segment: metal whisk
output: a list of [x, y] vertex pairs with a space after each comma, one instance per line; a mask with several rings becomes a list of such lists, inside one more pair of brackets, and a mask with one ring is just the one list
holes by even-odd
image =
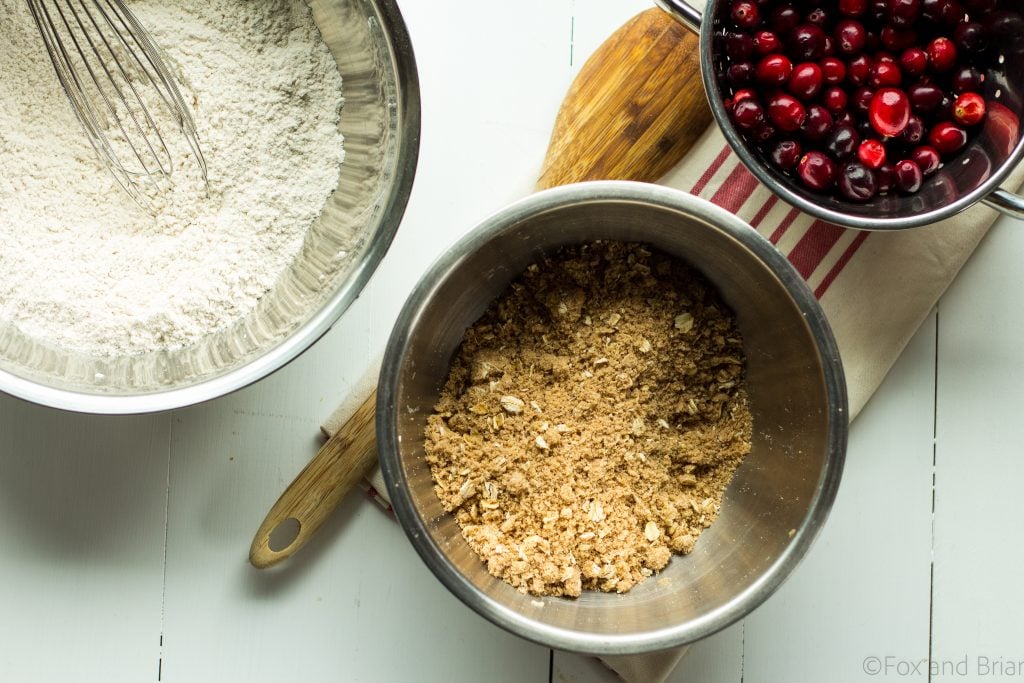
[[165, 189], [174, 169], [174, 161], [168, 141], [158, 124], [176, 126], [184, 137], [206, 182], [207, 168], [193, 120], [159, 47], [122, 0], [26, 0], [60, 82], [90, 142], [101, 160], [121, 185], [139, 204], [152, 211], [152, 204], [147, 193], [153, 187]]

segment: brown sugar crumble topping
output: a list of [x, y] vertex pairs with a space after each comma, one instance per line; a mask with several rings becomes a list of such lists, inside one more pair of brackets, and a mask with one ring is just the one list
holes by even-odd
[[640, 244], [599, 242], [564, 249], [552, 258], [530, 266], [466, 333], [426, 431], [426, 454], [443, 508], [455, 515], [465, 537], [493, 575], [532, 595], [579, 596], [583, 589], [623, 592], [667, 565], [673, 553], [690, 553], [700, 533], [713, 522], [732, 474], [751, 448], [752, 421], [744, 385], [745, 357], [734, 319], [705, 278], [678, 260]]

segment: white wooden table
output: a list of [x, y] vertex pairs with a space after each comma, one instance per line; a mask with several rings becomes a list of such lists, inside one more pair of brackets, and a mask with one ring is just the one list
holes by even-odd
[[[401, 4], [414, 41], [422, 80], [423, 132], [419, 173], [405, 220], [389, 254], [364, 293], [329, 335], [293, 364], [257, 385], [206, 405], [159, 415], [115, 419], [65, 414], [0, 396], [0, 681], [304, 681], [596, 681], [613, 679], [594, 659], [550, 651], [501, 632], [458, 602], [425, 569], [395, 522], [359, 496], [352, 497], [306, 550], [279, 571], [259, 573], [245, 562], [250, 539], [269, 506], [318, 447], [318, 426], [381, 347], [407, 291], [434, 257], [487, 214], [531, 191], [560, 99], [585, 57], [629, 16], [649, 6], [644, 0], [530, 0], [514, 3], [406, 0]], [[1024, 386], [1021, 353], [1024, 228], [1001, 219], [916, 337], [853, 428], [844, 480], [829, 522], [804, 562], [775, 596], [743, 622], [694, 646], [671, 680], [704, 682], [927, 680], [929, 654], [948, 680], [1020, 680], [1024, 653], [1021, 508]]]

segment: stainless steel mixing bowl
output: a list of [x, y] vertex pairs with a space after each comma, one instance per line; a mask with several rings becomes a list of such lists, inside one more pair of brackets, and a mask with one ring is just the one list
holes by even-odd
[[[513, 632], [551, 647], [598, 654], [621, 654], [655, 650], [700, 639], [741, 618], [768, 597], [797, 565], [825, 520], [839, 484], [847, 437], [847, 403], [844, 377], [836, 345], [822, 311], [803, 280], [772, 245], [735, 216], [697, 197], [659, 186], [613, 181], [566, 186], [534, 195], [497, 213], [449, 250], [419, 282], [400, 315], [387, 347], [379, 384], [377, 426], [380, 460], [397, 516], [424, 562], [457, 597], [488, 619]], [[621, 595], [586, 592], [580, 599], [531, 598], [490, 575], [462, 537], [454, 518], [440, 507], [423, 453], [424, 429], [463, 333], [528, 265], [561, 246], [597, 239], [645, 242], [694, 265], [708, 277], [737, 316], [748, 356], [748, 386], [754, 420], [754, 445], [728, 489], [717, 521], [703, 533], [691, 555], [673, 558], [666, 570]]]
[[341, 122], [346, 154], [338, 187], [311, 229], [297, 258], [251, 314], [230, 328], [184, 350], [111, 358], [96, 358], [56, 348], [26, 336], [12, 325], [0, 322], [0, 391], [58, 408], [95, 413], [139, 413], [174, 408], [220, 396], [258, 380], [291, 361], [323, 335], [356, 298], [392, 242], [407, 203], [418, 158], [420, 127], [420, 92], [415, 60], [404, 22], [394, 0], [308, 0], [315, 19], [343, 77], [345, 102]]

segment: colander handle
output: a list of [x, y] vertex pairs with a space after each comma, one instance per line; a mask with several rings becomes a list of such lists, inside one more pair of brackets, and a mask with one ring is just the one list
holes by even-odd
[[696, 34], [699, 35], [702, 18], [701, 12], [684, 0], [655, 0], [655, 4]]
[[981, 201], [987, 205], [998, 210], [1007, 215], [1012, 216], [1020, 220], [1024, 220], [1024, 197], [1023, 197], [1002, 189], [997, 189]]

